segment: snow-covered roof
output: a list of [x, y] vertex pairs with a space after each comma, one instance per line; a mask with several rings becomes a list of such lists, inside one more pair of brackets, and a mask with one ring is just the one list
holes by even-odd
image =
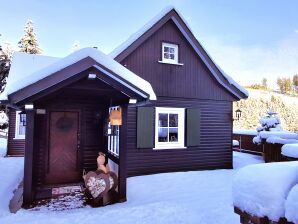
[[[112, 58], [115, 58], [131, 45], [144, 34], [151, 28], [160, 20], [167, 14], [172, 10], [176, 10], [175, 11], [180, 17], [183, 21], [189, 30], [191, 31], [191, 28], [183, 17], [175, 7], [171, 6], [169, 6], [164, 9], [140, 29], [129, 37], [126, 41], [121, 44], [116, 48], [109, 54]], [[210, 55], [203, 46], [201, 46], [209, 57], [210, 59], [215, 65], [228, 82], [241, 92], [246, 96], [248, 97], [249, 95], [248, 91], [237, 83], [233, 78], [225, 73], [214, 61], [210, 56]]]
[[31, 74], [50, 65], [59, 60], [59, 58], [40, 55], [24, 53], [22, 52], [14, 52], [11, 66], [7, 80], [7, 84], [4, 91], [0, 95], [0, 100], [7, 100], [7, 96], [11, 93], [17, 90], [15, 84], [21, 80], [26, 79], [31, 79]]
[[[14, 66], [14, 62], [12, 63], [16, 70], [17, 71], [15, 75], [18, 79], [11, 82], [5, 90], [1, 95], [1, 100], [7, 99], [8, 95], [21, 89], [42, 79], [71, 65], [85, 58], [90, 57], [98, 63], [125, 80], [142, 90], [150, 96], [149, 99], [152, 100], [156, 100], [156, 96], [152, 88], [150, 83], [135, 74], [114, 60], [110, 57], [98, 50], [94, 48], [83, 48], [63, 58], [59, 59], [52, 60], [52, 63], [48, 63], [48, 66], [41, 66], [32, 73], [28, 72], [24, 74], [22, 72], [22, 68], [18, 66], [24, 67], [27, 64], [21, 63]], [[32, 57], [31, 55], [27, 57]]]

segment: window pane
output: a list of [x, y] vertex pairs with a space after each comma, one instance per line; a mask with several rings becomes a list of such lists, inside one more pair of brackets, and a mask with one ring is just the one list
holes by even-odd
[[22, 125], [22, 123], [20, 123], [19, 128], [19, 133], [17, 134], [21, 135], [25, 135], [25, 126]]
[[169, 59], [170, 57], [169, 53], [164, 53], [164, 58]]
[[169, 57], [170, 59], [174, 60], [174, 54], [170, 54]]
[[178, 114], [169, 114], [169, 127], [178, 127]]
[[158, 141], [161, 142], [168, 142], [168, 128], [159, 128], [158, 131]]
[[164, 47], [164, 52], [168, 52], [167, 53], [169, 52], [169, 47]]
[[168, 127], [168, 114], [166, 113], [159, 113], [159, 119], [158, 126], [161, 127]]
[[170, 53], [174, 54], [175, 50], [174, 48], [170, 48], [170, 52], [169, 50]]
[[169, 142], [178, 142], [178, 128], [170, 128], [169, 131]]

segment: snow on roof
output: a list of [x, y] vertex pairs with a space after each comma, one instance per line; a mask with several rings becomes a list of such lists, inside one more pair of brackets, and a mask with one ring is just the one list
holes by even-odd
[[23, 79], [29, 79], [32, 73], [33, 73], [37, 71], [50, 65], [59, 60], [59, 58], [40, 55], [24, 53], [22, 52], [14, 52], [11, 66], [7, 80], [7, 83], [4, 91], [0, 96], [0, 100], [7, 100], [7, 96], [11, 93], [15, 91], [15, 83]]
[[156, 96], [149, 82], [148, 82], [135, 74], [114, 60], [110, 57], [98, 50], [94, 48], [83, 48], [59, 60], [57, 60], [53, 63], [31, 74], [30, 73], [25, 76], [22, 75], [22, 78], [15, 81], [11, 87], [6, 90], [6, 96], [21, 89], [42, 79], [71, 65], [85, 58], [89, 57], [93, 59], [97, 62], [124, 79], [139, 88], [145, 92], [150, 95], [150, 100], [156, 100]]
[[[129, 37], [126, 41], [121, 44], [116, 48], [109, 54], [112, 58], [115, 58], [132, 44], [145, 33], [151, 28], [161, 19], [168, 13], [172, 10], [175, 10], [180, 17], [186, 25], [188, 29], [192, 32], [190, 27], [186, 21], [180, 13], [173, 6], [169, 6], [164, 9], [140, 29]], [[202, 47], [211, 60], [216, 66], [229, 83], [234, 86], [241, 92], [248, 97], [249, 95], [248, 91], [244, 88], [241, 86], [222, 70], [214, 61], [210, 56], [210, 55], [203, 46]]]

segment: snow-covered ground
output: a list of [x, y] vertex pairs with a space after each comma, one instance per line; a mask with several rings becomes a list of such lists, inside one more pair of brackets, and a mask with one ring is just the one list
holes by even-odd
[[232, 196], [232, 184], [233, 178], [239, 167], [262, 162], [261, 158], [256, 156], [236, 152], [234, 154], [235, 170], [224, 170], [202, 171], [183, 172], [159, 174], [129, 178], [127, 187], [128, 193], [128, 201], [124, 203], [98, 208], [92, 208], [88, 207], [62, 211], [48, 211], [44, 210], [36, 211], [21, 210], [15, 214], [8, 214], [8, 203], [7, 198], [12, 196], [12, 191], [16, 187], [21, 175], [23, 163], [21, 158], [0, 158], [0, 223], [7, 224], [39, 223], [46, 224], [84, 223], [88, 224], [97, 223], [186, 223], [228, 224], [239, 223], [239, 216], [233, 213]]

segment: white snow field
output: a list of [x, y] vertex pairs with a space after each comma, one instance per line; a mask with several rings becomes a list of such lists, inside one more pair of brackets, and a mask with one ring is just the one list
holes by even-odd
[[[127, 202], [99, 208], [92, 208], [88, 207], [61, 211], [51, 211], [47, 210], [33, 211], [22, 209], [15, 214], [8, 213], [8, 198], [12, 196], [12, 192], [19, 182], [23, 168], [22, 158], [1, 158], [0, 163], [0, 177], [1, 182], [0, 189], [0, 224], [22, 224], [26, 223], [35, 224], [39, 223], [44, 224], [74, 224], [78, 223], [83, 224], [114, 223], [152, 223], [156, 224], [161, 223], [166, 224], [170, 223], [205, 224], [239, 224], [239, 216], [234, 214], [232, 200], [232, 183], [234, 175], [237, 170], [221, 170], [168, 173], [128, 178], [127, 190], [128, 190]], [[238, 168], [249, 164], [253, 164], [262, 162], [260, 157], [239, 153], [234, 153], [236, 166]]]

